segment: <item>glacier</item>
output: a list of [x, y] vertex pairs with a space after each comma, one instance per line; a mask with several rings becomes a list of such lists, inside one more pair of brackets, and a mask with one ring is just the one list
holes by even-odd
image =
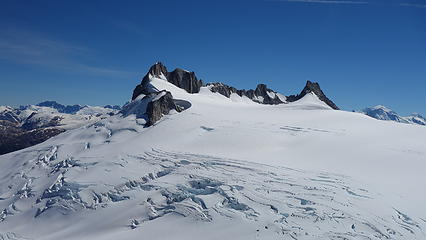
[[334, 110], [312, 92], [293, 102], [275, 105], [265, 105], [250, 101], [244, 96], [233, 95], [229, 98], [201, 86], [200, 92], [191, 94], [160, 78], [151, 77], [150, 83], [154, 89], [170, 91], [174, 98], [192, 103], [186, 110], [165, 115], [152, 126], [148, 127], [133, 114], [109, 116], [60, 134], [38, 145], [0, 156], [0, 239], [225, 239], [426, 239], [426, 192], [422, 186], [426, 179], [424, 172], [426, 165], [426, 127], [375, 120], [361, 113]]

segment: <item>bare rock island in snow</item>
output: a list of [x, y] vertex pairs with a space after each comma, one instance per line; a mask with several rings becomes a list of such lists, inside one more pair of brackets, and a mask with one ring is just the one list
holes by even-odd
[[147, 127], [153, 125], [165, 115], [172, 111], [180, 112], [190, 106], [190, 102], [185, 101], [173, 98], [172, 93], [158, 88], [152, 84], [152, 80], [168, 82], [190, 94], [195, 94], [199, 93], [202, 87], [206, 87], [210, 92], [218, 93], [228, 98], [235, 94], [242, 98], [244, 97], [260, 104], [273, 105], [284, 104], [297, 101], [309, 94], [315, 94], [317, 97], [331, 108], [337, 110], [339, 109], [330, 99], [325, 96], [318, 83], [307, 81], [306, 85], [300, 94], [294, 95], [286, 96], [268, 88], [265, 84], [258, 84], [256, 88], [247, 90], [243, 89], [238, 89], [219, 82], [203, 84], [202, 80], [199, 80], [193, 72], [177, 68], [173, 72], [168, 72], [167, 68], [160, 61], [150, 67], [148, 72], [142, 79], [141, 83], [137, 85], [133, 91], [131, 102], [124, 106], [121, 112], [124, 116], [135, 114], [139, 118], [145, 118]]
[[191, 72], [178, 68], [171, 72], [168, 72], [166, 67], [160, 62], [155, 63], [149, 70], [147, 74], [143, 78], [141, 84], [137, 85], [133, 92], [132, 100], [136, 99], [140, 94], [146, 94], [151, 93], [155, 90], [149, 87], [149, 83], [153, 77], [166, 80], [176, 86], [185, 90], [189, 93], [198, 93], [203, 84], [201, 80], [198, 80], [194, 72]]

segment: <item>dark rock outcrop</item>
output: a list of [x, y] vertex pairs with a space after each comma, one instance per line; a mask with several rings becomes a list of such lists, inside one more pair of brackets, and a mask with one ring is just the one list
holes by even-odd
[[150, 93], [146, 95], [141, 99], [135, 100], [129, 103], [124, 106], [120, 113], [126, 116], [133, 114], [138, 118], [144, 118], [146, 121], [146, 127], [153, 125], [161, 119], [164, 115], [169, 114], [170, 111], [174, 110], [180, 112], [185, 109], [190, 107], [191, 105], [189, 102], [181, 100], [175, 100], [170, 92], [164, 90], [159, 92], [154, 93]]
[[146, 75], [142, 78], [141, 84], [137, 85], [133, 92], [132, 100], [136, 99], [140, 94], [146, 95], [153, 92], [149, 87], [150, 76], [152, 77], [163, 78], [176, 86], [185, 90], [189, 93], [198, 93], [203, 84], [201, 80], [198, 80], [194, 72], [191, 72], [178, 68], [171, 72], [168, 72], [166, 67], [160, 62], [158, 62], [151, 67]]
[[209, 83], [208, 82], [207, 87], [209, 87], [210, 91], [219, 93], [220, 94], [224, 96], [229, 98], [232, 93], [236, 93], [240, 96], [243, 96], [243, 91], [245, 92], [245, 90], [237, 90], [236, 88], [235, 88], [219, 82], [215, 83]]
[[199, 92], [201, 87], [202, 87], [202, 81], [197, 79], [197, 78], [194, 72], [185, 71], [185, 70], [178, 68], [173, 71], [169, 73], [168, 72], [167, 79], [168, 81], [178, 87], [184, 89], [189, 93], [197, 93]]
[[206, 85], [208, 86], [212, 92], [217, 92], [224, 96], [229, 98], [232, 93], [237, 93], [240, 97], [245, 96], [254, 101], [259, 103], [264, 104], [274, 105], [284, 103], [278, 96], [276, 92], [270, 89], [264, 84], [259, 84], [255, 90], [249, 89], [251, 90], [239, 90], [235, 88], [222, 83], [210, 83]]
[[340, 109], [325, 95], [321, 89], [319, 84], [316, 82], [307, 81], [306, 85], [299, 95], [292, 95], [287, 97], [287, 101], [292, 102], [296, 101], [302, 98], [307, 94], [312, 92], [313, 93], [322, 101], [324, 102], [333, 109], [338, 110]]
[[0, 155], [26, 148], [45, 141], [50, 138], [59, 134], [66, 131], [62, 129], [52, 128], [34, 129], [36, 130], [27, 131], [19, 127], [14, 122], [0, 120]]
[[[177, 110], [175, 111], [180, 112], [183, 110], [177, 105], [176, 105], [174, 101], [171, 93], [167, 91], [161, 91], [154, 100], [149, 102], [147, 106], [146, 112], [147, 118], [147, 126], [149, 126], [153, 125], [165, 115], [170, 113], [169, 112], [172, 110]], [[159, 98], [157, 97], [160, 96]]]
[[247, 96], [248, 96], [254, 101], [265, 104], [274, 105], [284, 103], [277, 95], [275, 91], [268, 89], [266, 85], [264, 84], [259, 84], [254, 91], [252, 90], [247, 91]]

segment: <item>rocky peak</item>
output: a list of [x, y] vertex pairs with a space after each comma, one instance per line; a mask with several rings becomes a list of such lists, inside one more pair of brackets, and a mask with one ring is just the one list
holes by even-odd
[[168, 82], [169, 82], [180, 88], [184, 89], [189, 93], [197, 93], [199, 92], [201, 87], [202, 87], [202, 81], [197, 79], [197, 78], [194, 72], [190, 72], [179, 68], [176, 68], [175, 70], [167, 74], [167, 78]]
[[258, 84], [255, 90], [251, 90], [247, 91], [247, 95], [254, 101], [265, 104], [274, 105], [284, 103], [277, 95], [276, 92], [268, 88], [266, 84]]
[[172, 111], [180, 112], [190, 107], [191, 105], [190, 103], [184, 100], [175, 100], [170, 92], [165, 90], [161, 91], [147, 94], [143, 98], [139, 99], [139, 98], [123, 106], [122, 110], [120, 112], [124, 117], [134, 114], [137, 118], [141, 118], [146, 120], [146, 127], [153, 125], [161, 119], [165, 115]]
[[148, 85], [150, 81], [150, 77], [155, 77], [161, 79], [165, 77], [164, 81], [165, 80], [175, 85], [176, 86], [185, 90], [189, 93], [198, 93], [203, 84], [201, 80], [198, 80], [194, 72], [187, 71], [182, 69], [178, 68], [171, 72], [168, 72], [166, 67], [159, 61], [152, 66], [142, 80], [141, 84], [137, 85], [133, 92], [132, 100], [136, 99], [140, 94], [148, 95], [147, 94], [151, 93], [150, 89]]
[[232, 93], [237, 93], [240, 97], [245, 96], [254, 101], [263, 104], [270, 104], [272, 105], [284, 103], [284, 101], [278, 97], [276, 92], [268, 88], [265, 84], [258, 84], [255, 90], [249, 89], [251, 90], [239, 90], [235, 88], [222, 83], [209, 83], [207, 85], [211, 91], [219, 93], [224, 96], [229, 98]]
[[163, 74], [166, 77], [168, 72], [166, 67], [160, 62], [156, 62], [153, 66], [151, 66], [148, 72], [148, 74], [151, 74], [152, 76], [159, 77]]
[[314, 93], [320, 100], [324, 102], [333, 109], [338, 110], [340, 109], [323, 93], [323, 92], [320, 87], [319, 83], [315, 82], [312, 82], [308, 80], [305, 86], [299, 95], [292, 95], [286, 98], [290, 102], [296, 101], [302, 98], [309, 93]]
[[182, 110], [174, 101], [173, 97], [171, 93], [167, 91], [163, 91], [152, 101], [148, 103], [146, 111], [147, 119], [147, 126], [149, 126], [153, 125], [159, 120], [163, 117], [163, 115], [169, 114], [170, 111], [174, 110], [178, 112], [181, 112]]
[[243, 90], [238, 90], [235, 88], [227, 85], [220, 82], [215, 82], [217, 83], [209, 83], [208, 82], [207, 87], [209, 87], [210, 91], [219, 93], [220, 94], [228, 98], [229, 98], [232, 93], [236, 93], [241, 96], [242, 96], [241, 92], [238, 92]]

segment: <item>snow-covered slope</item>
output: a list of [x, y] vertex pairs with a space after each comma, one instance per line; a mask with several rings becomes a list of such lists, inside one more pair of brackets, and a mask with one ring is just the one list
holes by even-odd
[[409, 116], [405, 117], [399, 116], [397, 113], [390, 109], [384, 106], [380, 105], [377, 106], [363, 109], [361, 112], [369, 116], [379, 120], [385, 120], [398, 122], [403, 123], [415, 124], [422, 125], [426, 125], [426, 119], [422, 116], [419, 114], [413, 114]]
[[314, 94], [309, 94], [295, 102], [277, 105], [262, 105], [238, 96], [228, 98], [203, 86], [198, 93], [190, 94], [162, 79], [151, 78], [151, 88], [170, 91], [174, 98], [191, 102], [191, 106], [183, 112], [166, 115], [152, 127], [146, 127], [132, 115], [125, 118], [118, 115], [108, 117], [85, 127], [68, 131], [38, 145], [0, 157], [0, 236], [7, 239], [245, 239], [426, 239], [426, 192], [421, 185], [426, 179], [424, 172], [426, 165], [426, 127], [375, 120], [362, 114], [332, 110]]

